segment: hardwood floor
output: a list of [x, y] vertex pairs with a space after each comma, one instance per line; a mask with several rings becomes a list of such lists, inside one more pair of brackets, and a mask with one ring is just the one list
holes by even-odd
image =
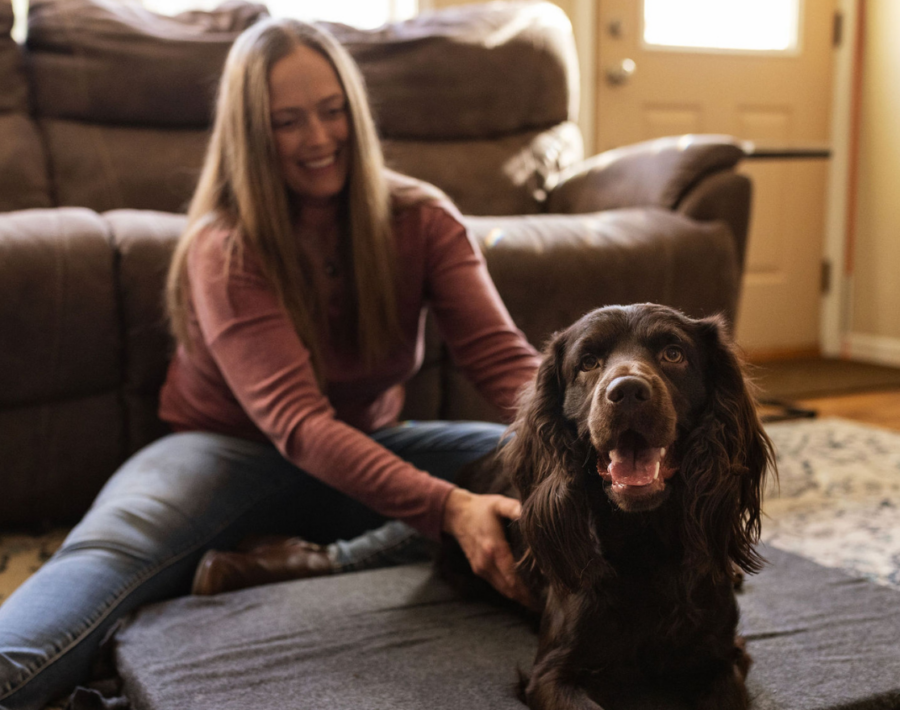
[[[820, 417], [835, 416], [900, 431], [900, 369], [882, 365], [829, 358], [805, 357], [752, 362], [747, 371], [758, 388], [760, 398], [816, 411]], [[770, 409], [763, 407], [760, 413], [768, 415], [780, 413], [777, 407]]]
[[819, 417], [835, 416], [900, 431], [900, 390], [887, 390], [799, 400], [797, 403], [802, 407], [816, 410]]

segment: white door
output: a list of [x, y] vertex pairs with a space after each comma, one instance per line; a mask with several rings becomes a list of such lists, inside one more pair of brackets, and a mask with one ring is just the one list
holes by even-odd
[[[766, 148], [824, 147], [829, 137], [834, 16], [834, 0], [599, 0], [596, 111], [596, 144], [598, 151], [657, 137], [685, 133], [727, 133]], [[747, 160], [741, 169], [753, 179], [754, 193], [747, 263], [737, 327], [738, 342], [755, 357], [808, 353], [818, 349], [821, 270], [824, 225], [827, 160], [805, 159]], [[754, 42], [763, 50], [696, 47], [704, 43], [745, 46]], [[706, 21], [719, 21], [704, 34]], [[796, 2], [795, 16], [789, 13]]]

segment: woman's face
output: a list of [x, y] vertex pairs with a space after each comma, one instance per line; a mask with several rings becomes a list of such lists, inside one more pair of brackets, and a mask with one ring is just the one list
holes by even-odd
[[298, 45], [291, 53], [274, 64], [269, 74], [270, 117], [281, 171], [288, 188], [302, 201], [324, 202], [330, 200], [338, 195], [346, 184], [349, 166], [349, 122], [346, 96], [333, 68], [327, 59], [318, 52], [304, 45]]

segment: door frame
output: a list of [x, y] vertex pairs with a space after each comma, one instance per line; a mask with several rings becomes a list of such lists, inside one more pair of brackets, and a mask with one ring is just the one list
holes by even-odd
[[832, 266], [833, 277], [830, 291], [822, 296], [821, 345], [824, 356], [872, 362], [892, 366], [900, 366], [900, 338], [855, 332], [852, 318], [853, 296], [853, 251], [856, 239], [856, 200], [862, 94], [864, 44], [867, 0], [838, 0], [838, 6], [843, 13], [845, 43], [836, 51], [833, 114], [832, 157], [824, 257]]
[[823, 293], [820, 325], [820, 348], [824, 356], [850, 359], [851, 300], [852, 280], [850, 260], [855, 223], [855, 202], [858, 149], [862, 59], [865, 0], [837, 0], [838, 11], [842, 14], [842, 41], [840, 46], [835, 48], [834, 61], [831, 127], [831, 155], [827, 196], [823, 264], [831, 273], [829, 288]]

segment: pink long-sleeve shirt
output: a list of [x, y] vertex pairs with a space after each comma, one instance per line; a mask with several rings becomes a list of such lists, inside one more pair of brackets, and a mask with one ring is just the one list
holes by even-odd
[[[356, 354], [339, 350], [324, 332], [319, 335], [326, 391], [318, 386], [309, 354], [249, 248], [242, 261], [225, 274], [225, 246], [229, 236], [227, 230], [207, 229], [193, 244], [188, 257], [191, 309], [189, 328], [191, 348], [178, 347], [161, 394], [160, 416], [177, 431], [204, 430], [255, 440], [270, 440], [294, 465], [388, 517], [402, 519], [434, 539], [439, 535], [445, 502], [453, 486], [410, 465], [368, 437], [367, 433], [396, 422], [403, 404], [403, 387], [423, 363], [425, 307], [429, 307], [457, 365], [489, 400], [511, 418], [517, 392], [537, 369], [538, 355], [512, 321], [489, 276], [483, 258], [451, 204], [431, 201], [395, 210], [393, 223], [399, 269], [398, 307], [402, 338], [392, 354], [368, 372]], [[342, 279], [326, 281], [328, 318], [341, 318]]]

